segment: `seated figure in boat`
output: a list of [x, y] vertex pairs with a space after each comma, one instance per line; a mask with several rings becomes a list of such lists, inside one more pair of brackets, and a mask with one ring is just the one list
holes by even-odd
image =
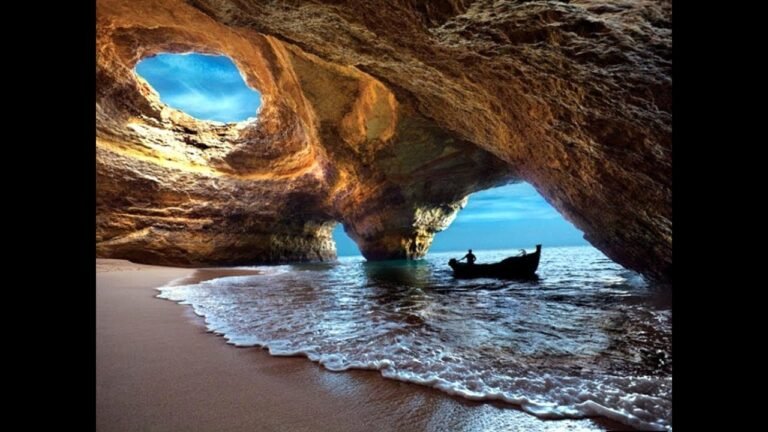
[[450, 259], [448, 264], [453, 270], [454, 277], [459, 278], [476, 278], [487, 277], [509, 279], [537, 279], [536, 272], [539, 264], [541, 253], [541, 245], [537, 244], [535, 253], [527, 253], [523, 254], [521, 249], [521, 255], [507, 257], [498, 262], [492, 263], [475, 264], [476, 258], [471, 251], [464, 257], [460, 260], [468, 259], [468, 264], [459, 263], [455, 258]]
[[474, 264], [476, 260], [476, 256], [473, 254], [471, 249], [469, 249], [467, 254], [458, 261], [460, 261], [465, 259], [466, 257], [468, 265], [469, 264]]

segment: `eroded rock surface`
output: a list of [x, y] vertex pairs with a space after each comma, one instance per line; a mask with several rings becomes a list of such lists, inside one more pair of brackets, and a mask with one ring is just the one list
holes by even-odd
[[[619, 263], [662, 281], [671, 277], [671, 1], [584, 1], [398, 0], [342, 1], [98, 0], [97, 11], [97, 255], [151, 263], [185, 265], [232, 264], [333, 258], [336, 251], [329, 233], [339, 220], [368, 259], [415, 258], [427, 252], [433, 234], [449, 225], [467, 194], [510, 181], [526, 180], [586, 235], [589, 241]], [[257, 121], [231, 124], [204, 123], [162, 104], [149, 86], [132, 72], [136, 62], [157, 52], [221, 53], [233, 59], [251, 86], [261, 91], [263, 105]]]

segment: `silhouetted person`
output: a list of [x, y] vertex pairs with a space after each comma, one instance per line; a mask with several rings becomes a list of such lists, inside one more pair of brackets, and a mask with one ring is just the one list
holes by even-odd
[[474, 264], [476, 260], [476, 256], [473, 254], [471, 249], [469, 249], [467, 254], [458, 261], [460, 261], [466, 258], [469, 265]]

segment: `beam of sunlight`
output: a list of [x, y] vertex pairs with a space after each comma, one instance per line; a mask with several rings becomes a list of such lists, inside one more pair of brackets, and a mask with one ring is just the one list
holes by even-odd
[[257, 116], [261, 103], [261, 94], [246, 85], [240, 72], [229, 57], [193, 53], [185, 54], [170, 54], [164, 53], [141, 60], [136, 66], [136, 73], [147, 81], [158, 93], [162, 102], [171, 107], [181, 110], [198, 119], [222, 122], [238, 122]]

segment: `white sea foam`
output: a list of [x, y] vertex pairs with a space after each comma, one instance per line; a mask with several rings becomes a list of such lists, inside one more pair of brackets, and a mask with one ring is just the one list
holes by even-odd
[[223, 335], [229, 343], [239, 346], [263, 346], [274, 356], [305, 356], [332, 371], [355, 369], [379, 370], [383, 377], [428, 386], [472, 400], [495, 400], [513, 404], [538, 417], [552, 419], [602, 416], [642, 430], [669, 430], [671, 426], [671, 358], [669, 354], [671, 312], [643, 300], [650, 292], [633, 274], [625, 284], [627, 271], [594, 257], [577, 247], [545, 252], [539, 274], [548, 276], [534, 284], [484, 280], [455, 282], [442, 268], [443, 256], [422, 263], [376, 264], [345, 262], [330, 266], [288, 266], [259, 268], [260, 275], [220, 278], [199, 284], [162, 287], [159, 297], [191, 305], [212, 332]]

